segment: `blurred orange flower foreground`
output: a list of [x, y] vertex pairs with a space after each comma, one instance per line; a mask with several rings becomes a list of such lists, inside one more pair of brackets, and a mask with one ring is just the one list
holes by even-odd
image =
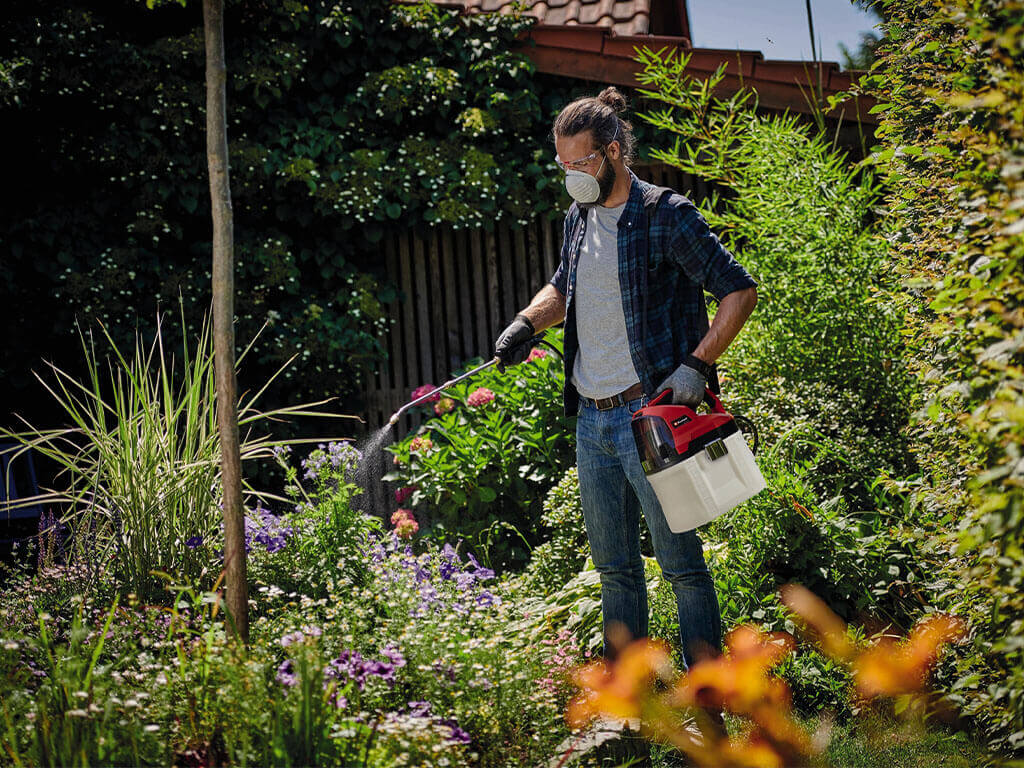
[[[668, 647], [662, 642], [643, 638], [626, 646], [613, 664], [601, 660], [576, 669], [572, 678], [581, 691], [569, 704], [565, 718], [572, 729], [582, 728], [597, 716], [619, 720], [640, 719], [643, 734], [671, 744], [685, 753], [696, 765], [719, 768], [780, 768], [807, 764], [823, 745], [814, 743], [792, 715], [789, 686], [770, 671], [797, 647], [793, 636], [783, 632], [767, 634], [752, 625], [735, 627], [726, 637], [724, 655], [697, 663], [687, 673], [679, 674], [672, 666]], [[863, 650], [850, 642], [845, 623], [811, 592], [797, 585], [786, 585], [781, 598], [811, 632], [822, 652], [852, 668], [858, 695], [866, 700], [924, 692], [928, 673], [945, 644], [966, 634], [962, 620], [937, 614], [920, 622], [903, 642], [887, 636]], [[742, 738], [730, 738], [717, 727], [712, 714], [720, 709], [743, 718], [750, 724]], [[693, 713], [699, 732], [679, 728], [679, 715]]]

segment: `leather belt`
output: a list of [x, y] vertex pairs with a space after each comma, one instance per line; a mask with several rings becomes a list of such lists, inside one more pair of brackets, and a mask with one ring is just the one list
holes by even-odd
[[595, 399], [581, 396], [583, 400], [594, 405], [600, 411], [608, 410], [618, 406], [624, 405], [630, 401], [641, 397], [644, 393], [641, 383], [638, 382], [624, 391], [613, 396], [606, 398]]

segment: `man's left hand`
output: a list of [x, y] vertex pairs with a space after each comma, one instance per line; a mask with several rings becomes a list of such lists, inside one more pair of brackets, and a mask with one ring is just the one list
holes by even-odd
[[672, 403], [683, 405], [696, 409], [704, 398], [707, 381], [704, 375], [684, 362], [657, 387], [657, 391], [672, 389]]

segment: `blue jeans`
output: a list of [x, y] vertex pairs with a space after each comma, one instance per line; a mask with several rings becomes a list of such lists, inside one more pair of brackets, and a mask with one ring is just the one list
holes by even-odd
[[601, 412], [589, 401], [579, 403], [577, 429], [577, 459], [582, 509], [593, 560], [601, 581], [605, 657], [615, 656], [609, 641], [609, 631], [616, 622], [623, 624], [633, 638], [648, 636], [648, 600], [640, 543], [640, 515], [642, 511], [650, 533], [655, 556], [676, 597], [682, 651], [688, 667], [708, 653], [715, 654], [721, 649], [721, 617], [713, 582], [704, 559], [701, 540], [695, 531], [675, 534], [669, 528], [656, 495], [642, 468], [630, 425], [632, 414], [647, 404], [646, 396]]

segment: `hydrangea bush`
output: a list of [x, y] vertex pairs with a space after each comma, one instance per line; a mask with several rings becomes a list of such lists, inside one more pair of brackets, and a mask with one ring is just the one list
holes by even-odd
[[[574, 429], [562, 413], [562, 356], [542, 347], [535, 348], [526, 362], [501, 372], [493, 367], [436, 395], [436, 400], [420, 409], [426, 419], [418, 430], [391, 448], [397, 468], [383, 479], [399, 484], [395, 499], [415, 512], [423, 533], [443, 543], [462, 535], [477, 554], [499, 570], [522, 567], [528, 561], [529, 549], [547, 537], [540, 519], [543, 497], [573, 463]], [[551, 330], [546, 335], [557, 353], [562, 348], [561, 330]], [[426, 384], [411, 393], [413, 397], [432, 392], [434, 385]], [[466, 363], [466, 370], [476, 363], [475, 359]]]

